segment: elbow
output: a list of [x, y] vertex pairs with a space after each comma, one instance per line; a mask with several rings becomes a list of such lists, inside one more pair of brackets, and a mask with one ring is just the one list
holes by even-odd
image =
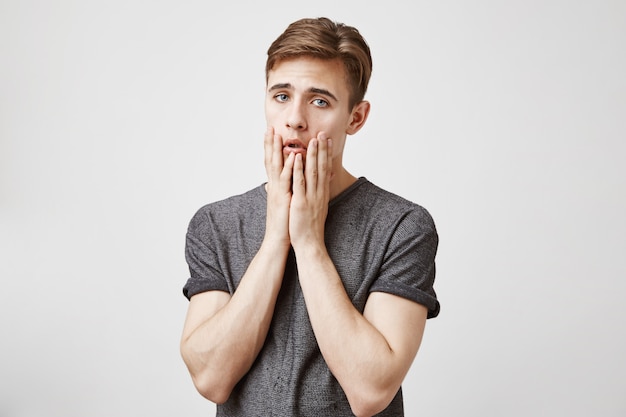
[[371, 417], [381, 412], [387, 408], [397, 393], [397, 390], [393, 392], [390, 390], [362, 390], [359, 394], [347, 395], [348, 400], [353, 414], [358, 417]]
[[351, 409], [353, 414], [357, 417], [371, 417], [377, 414], [382, 411], [386, 408], [388, 404], [381, 406], [379, 404], [372, 401], [359, 401], [357, 402], [350, 402]]
[[205, 377], [192, 375], [192, 380], [197, 391], [206, 399], [216, 404], [223, 404], [229, 399], [232, 389], [223, 383], [215, 383]]
[[181, 345], [181, 355], [191, 377], [194, 386], [200, 395], [212, 402], [218, 404], [222, 404], [227, 401], [234, 387], [235, 383], [231, 383], [230, 379], [225, 377], [225, 375], [218, 375], [211, 371], [211, 369], [200, 362], [195, 361], [193, 353], [187, 350], [185, 345]]

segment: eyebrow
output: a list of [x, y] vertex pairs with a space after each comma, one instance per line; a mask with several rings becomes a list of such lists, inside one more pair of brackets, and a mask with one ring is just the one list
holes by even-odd
[[[314, 87], [312, 87], [307, 91], [311, 93], [324, 95], [329, 97], [336, 101], [339, 101], [334, 94], [329, 91], [325, 89]], [[289, 90], [294, 88], [290, 83], [279, 83], [270, 87], [268, 91], [273, 91], [283, 89]]]

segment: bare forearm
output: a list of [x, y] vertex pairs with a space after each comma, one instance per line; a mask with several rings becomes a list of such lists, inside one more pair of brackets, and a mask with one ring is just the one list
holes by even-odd
[[331, 371], [346, 391], [353, 387], [360, 386], [355, 391], [366, 395], [372, 384], [382, 383], [387, 369], [383, 366], [391, 352], [383, 336], [354, 308], [345, 291], [337, 273], [330, 259], [322, 253], [317, 252], [298, 258], [301, 284], [307, 305], [310, 319], [321, 351]]
[[322, 247], [297, 253], [300, 280], [312, 325], [321, 351], [331, 371], [345, 392], [356, 415], [371, 415], [383, 410], [395, 395], [410, 365], [411, 355], [396, 352], [385, 336], [355, 308], [346, 293], [340, 278], [331, 260]]
[[233, 387], [250, 368], [264, 343], [271, 321], [277, 296], [282, 280], [287, 254], [287, 249], [264, 243], [247, 270], [234, 294], [218, 311], [198, 322], [191, 329], [186, 329], [181, 348], [184, 359], [199, 391], [206, 397], [218, 403], [226, 400]]
[[[264, 239], [260, 249], [252, 261], [232, 297], [227, 300], [220, 300], [212, 307], [198, 308], [199, 312], [188, 314], [181, 351], [197, 388], [204, 396], [216, 402], [225, 401], [236, 383], [248, 372], [264, 343], [272, 318], [278, 293], [280, 289], [290, 245], [288, 227], [291, 180], [294, 156], [283, 161], [283, 146], [281, 136], [275, 135], [272, 128], [267, 129], [264, 142], [265, 163], [268, 179], [266, 186], [267, 198], [267, 208]], [[190, 311], [195, 308], [192, 297]]]

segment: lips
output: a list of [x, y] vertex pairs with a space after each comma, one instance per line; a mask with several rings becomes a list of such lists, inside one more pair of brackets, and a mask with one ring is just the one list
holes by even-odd
[[285, 156], [289, 156], [289, 154], [293, 153], [298, 154], [302, 154], [304, 158], [306, 151], [306, 146], [301, 140], [297, 139], [290, 139], [286, 141], [285, 140], [284, 145], [283, 152]]

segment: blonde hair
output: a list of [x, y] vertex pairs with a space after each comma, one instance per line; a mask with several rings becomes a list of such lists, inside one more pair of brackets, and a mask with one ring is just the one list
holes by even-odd
[[283, 33], [272, 43], [267, 52], [268, 56], [266, 64], [266, 81], [271, 69], [281, 60], [305, 56], [328, 60], [340, 59], [345, 67], [350, 96], [349, 108], [351, 109], [364, 98], [372, 71], [372, 60], [369, 46], [356, 28], [332, 21], [324, 17], [314, 19], [306, 18], [291, 23]]

